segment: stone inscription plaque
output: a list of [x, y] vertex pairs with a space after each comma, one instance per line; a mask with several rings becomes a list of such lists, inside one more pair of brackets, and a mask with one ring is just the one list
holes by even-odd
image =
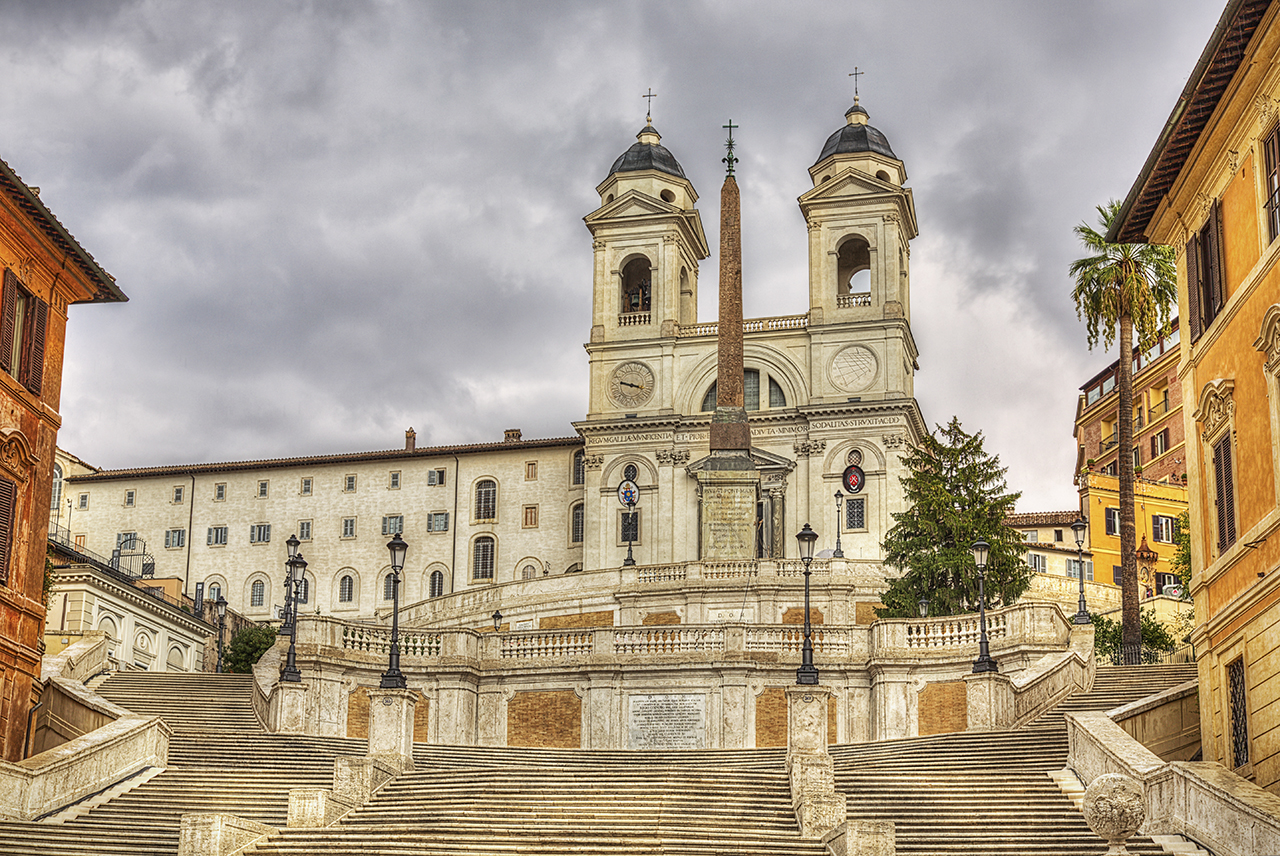
[[705, 696], [701, 694], [649, 694], [628, 696], [628, 749], [699, 749], [706, 747]]
[[703, 486], [702, 507], [702, 558], [709, 560], [745, 560], [755, 556], [755, 533], [756, 505], [758, 489], [754, 483], [718, 485], [711, 484]]

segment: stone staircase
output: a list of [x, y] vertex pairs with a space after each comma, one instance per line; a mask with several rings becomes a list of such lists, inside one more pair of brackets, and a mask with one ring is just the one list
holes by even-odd
[[1064, 725], [1063, 713], [1080, 711], [1106, 711], [1198, 678], [1196, 664], [1182, 664], [1127, 666], [1098, 666], [1093, 687], [1089, 692], [1075, 694], [1027, 725], [1028, 728], [1057, 727]]

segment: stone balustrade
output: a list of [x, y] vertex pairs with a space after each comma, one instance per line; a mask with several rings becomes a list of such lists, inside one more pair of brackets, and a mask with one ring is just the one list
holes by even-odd
[[[976, 650], [980, 633], [978, 615], [967, 615], [922, 619], [883, 619], [873, 624], [872, 650], [876, 652], [909, 651], [912, 657], [927, 656], [929, 652], [944, 653], [961, 649]], [[1048, 648], [1057, 647], [1064, 648], [1070, 643], [1071, 625], [1058, 605], [1041, 603], [1026, 603], [987, 611], [988, 637], [992, 650], [1016, 645]]]
[[[743, 319], [743, 334], [791, 329], [805, 329], [808, 325], [808, 315], [804, 314], [797, 315], [779, 316], [749, 319]], [[683, 338], [701, 336], [713, 336], [718, 335], [718, 322], [709, 322], [694, 325], [682, 326], [678, 328], [678, 336]]]

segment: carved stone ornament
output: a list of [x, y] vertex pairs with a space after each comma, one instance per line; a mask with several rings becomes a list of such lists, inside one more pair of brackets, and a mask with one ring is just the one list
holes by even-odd
[[881, 440], [886, 449], [902, 449], [906, 443], [906, 434], [887, 434], [882, 436]]
[[818, 456], [824, 453], [827, 445], [827, 441], [822, 439], [817, 440], [802, 440], [796, 441], [793, 445], [794, 452], [798, 457], [803, 456]]
[[657, 460], [660, 465], [673, 466], [681, 466], [687, 463], [690, 458], [690, 452], [687, 450], [658, 450], [656, 453]]
[[30, 257], [24, 257], [19, 262], [17, 271], [19, 278], [25, 287], [29, 289], [33, 288], [34, 284], [34, 259]]
[[595, 240], [592, 245], [594, 250], [598, 251], [604, 249], [607, 245], [606, 241], [600, 240]]
[[892, 212], [883, 215], [883, 221], [886, 223], [896, 223], [900, 222], [900, 218], [899, 214]]
[[599, 470], [605, 461], [603, 455], [595, 454], [597, 455], [585, 455], [583, 459], [583, 465], [586, 470]]
[[1203, 190], [1196, 193], [1193, 199], [1193, 217], [1198, 222], [1207, 217], [1211, 206], [1212, 200]]
[[1254, 347], [1263, 352], [1266, 358], [1265, 368], [1269, 372], [1275, 373], [1280, 372], [1280, 304], [1273, 304], [1264, 315], [1259, 338], [1254, 342]]
[[7, 432], [0, 432], [0, 466], [17, 481], [26, 483], [35, 464], [39, 463], [39, 459], [33, 452], [29, 442], [19, 429]]
[[1228, 166], [1231, 173], [1234, 173], [1238, 171], [1240, 163], [1240, 159], [1239, 152], [1235, 150], [1228, 150]]
[[1207, 443], [1234, 414], [1235, 407], [1233, 398], [1234, 382], [1229, 379], [1217, 379], [1205, 385], [1201, 392], [1197, 409], [1192, 418], [1203, 425], [1201, 437]]
[[1132, 778], [1121, 774], [1111, 773], [1098, 776], [1086, 789], [1081, 809], [1086, 821], [1092, 830], [1109, 844], [1107, 856], [1129, 853], [1124, 842], [1139, 830], [1145, 820], [1145, 807], [1142, 785]]
[[1264, 94], [1259, 94], [1256, 99], [1256, 105], [1259, 116], [1260, 133], [1265, 130], [1276, 113], [1277, 106], [1280, 102]]

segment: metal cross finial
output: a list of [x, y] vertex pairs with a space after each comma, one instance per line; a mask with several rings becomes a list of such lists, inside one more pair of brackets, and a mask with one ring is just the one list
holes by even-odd
[[729, 135], [726, 141], [727, 155], [722, 161], [727, 164], [727, 175], [732, 176], [734, 173], [734, 164], [739, 161], [733, 153], [734, 141], [732, 135], [732, 131], [740, 126], [733, 124], [731, 118], [728, 124], [722, 127], [729, 130]]
[[651, 105], [652, 107], [651, 99], [657, 95], [651, 91], [653, 90], [649, 86], [647, 94], [641, 97], [647, 99], [646, 114], [646, 123], [652, 125], [651, 116]]
[[854, 77], [855, 89], [855, 105], [857, 105], [859, 101], [858, 90], [858, 77], [866, 73], [859, 71], [857, 66], [855, 66], [855, 71], [847, 76]]

